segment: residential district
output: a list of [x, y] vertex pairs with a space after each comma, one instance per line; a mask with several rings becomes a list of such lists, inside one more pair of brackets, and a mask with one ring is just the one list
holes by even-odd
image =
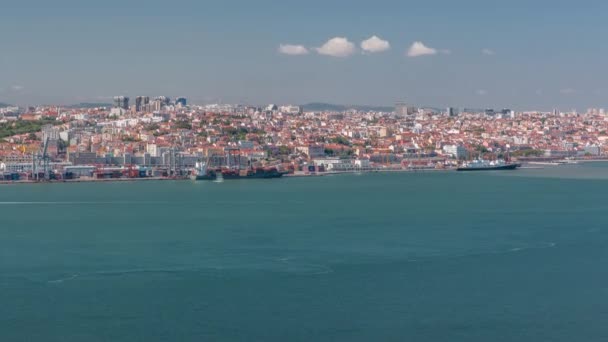
[[234, 169], [240, 171], [271, 167], [291, 175], [308, 175], [341, 172], [393, 170], [451, 170], [465, 160], [479, 158], [486, 160], [511, 159], [520, 162], [552, 163], [559, 160], [588, 159], [602, 159], [608, 151], [608, 117], [603, 109], [590, 109], [585, 113], [553, 111], [549, 112], [517, 112], [509, 109], [491, 110], [418, 108], [401, 102], [386, 111], [363, 109], [342, 110], [284, 105], [253, 106], [220, 104], [190, 105], [185, 98], [137, 96], [133, 101], [127, 96], [116, 96], [113, 104], [84, 104], [70, 107], [44, 106], [22, 108], [5, 105], [0, 109], [0, 177], [4, 182], [26, 181], [187, 178], [200, 162], [216, 170]]

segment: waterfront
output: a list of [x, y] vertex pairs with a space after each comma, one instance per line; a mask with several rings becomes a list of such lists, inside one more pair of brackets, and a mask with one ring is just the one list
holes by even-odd
[[164, 341], [168, 340], [275, 341], [403, 341], [598, 341], [608, 336], [608, 306], [605, 269], [608, 264], [608, 232], [605, 228], [608, 165], [602, 163], [479, 174], [431, 172], [356, 174], [215, 183], [182, 181], [21, 185], [0, 188], [0, 272], [0, 339], [8, 341]]

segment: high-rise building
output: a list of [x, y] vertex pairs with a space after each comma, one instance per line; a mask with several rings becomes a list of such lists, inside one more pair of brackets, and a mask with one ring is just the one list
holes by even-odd
[[114, 106], [117, 108], [121, 108], [125, 110], [128, 110], [129, 108], [129, 97], [123, 96], [115, 96], [114, 99]]
[[136, 112], [138, 112], [145, 111], [150, 102], [150, 98], [147, 96], [137, 96], [135, 100], [135, 106]]
[[170, 98], [166, 96], [157, 96], [159, 97], [155, 97], [155, 101], [158, 101], [162, 104], [160, 105], [166, 106], [170, 104]]
[[187, 99], [184, 97], [178, 97], [177, 99], [176, 97], [175, 104], [178, 106], [185, 107], [187, 104]]
[[149, 106], [151, 108], [148, 110], [155, 112], [161, 111], [162, 109], [170, 104], [170, 98], [165, 96], [156, 96]]
[[456, 116], [456, 112], [454, 108], [452, 107], [447, 107], [446, 111], [446, 115], [450, 117]]
[[417, 110], [418, 109], [412, 106], [408, 106], [408, 104], [404, 102], [397, 102], [395, 106], [395, 115], [399, 117], [406, 117], [404, 116], [415, 114]]

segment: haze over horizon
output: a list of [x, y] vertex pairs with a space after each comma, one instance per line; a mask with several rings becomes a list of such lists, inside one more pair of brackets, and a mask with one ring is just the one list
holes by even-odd
[[603, 42], [608, 32], [607, 3], [595, 1], [514, 1], [498, 4], [480, 0], [411, 2], [391, 0], [368, 1], [269, 1], [204, 2], [185, 0], [171, 2], [110, 0], [94, 4], [71, 0], [46, 1], [32, 0], [5, 4], [0, 15], [3, 48], [0, 54], [0, 102], [19, 104], [70, 104], [82, 102], [110, 102], [114, 95], [184, 96], [194, 103], [286, 103], [303, 104], [311, 102], [390, 106], [401, 100], [420, 106], [484, 107], [549, 110], [555, 107], [565, 110], [608, 106], [608, 74], [604, 61], [608, 48]]

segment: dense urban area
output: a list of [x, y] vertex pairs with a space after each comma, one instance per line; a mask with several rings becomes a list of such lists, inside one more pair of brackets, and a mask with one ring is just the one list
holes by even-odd
[[469, 159], [511, 159], [526, 162], [552, 162], [560, 160], [601, 159], [606, 153], [608, 118], [603, 109], [590, 109], [585, 113], [553, 111], [549, 112], [520, 112], [507, 109], [493, 110], [419, 108], [403, 103], [397, 103], [394, 108], [382, 109], [358, 107], [352, 109], [318, 105], [305, 106], [285, 105], [250, 106], [221, 104], [191, 105], [183, 98], [137, 96], [132, 102], [127, 96], [116, 96], [113, 104], [83, 104], [69, 107], [55, 106], [21, 107], [5, 105], [0, 108], [0, 174], [3, 181], [15, 181], [185, 178], [202, 162], [213, 168], [242, 170], [271, 167], [291, 175], [308, 175], [335, 172], [435, 169], [449, 170]]

